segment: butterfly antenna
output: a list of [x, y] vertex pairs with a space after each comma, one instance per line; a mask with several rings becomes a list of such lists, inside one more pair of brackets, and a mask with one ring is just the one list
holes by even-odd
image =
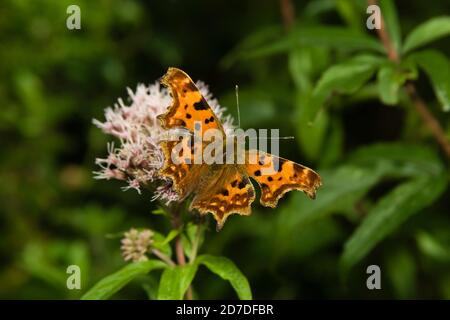
[[238, 85], [235, 86], [236, 102], [237, 109], [238, 123], [238, 128], [242, 127], [241, 126], [240, 119], [240, 114], [239, 99], [239, 95], [238, 91], [239, 91]]

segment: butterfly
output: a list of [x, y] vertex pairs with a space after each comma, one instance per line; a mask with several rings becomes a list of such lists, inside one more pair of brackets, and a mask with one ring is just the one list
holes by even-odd
[[[164, 140], [159, 143], [164, 154], [164, 162], [160, 174], [171, 179], [175, 190], [181, 200], [193, 196], [189, 211], [196, 210], [203, 215], [211, 212], [217, 223], [217, 230], [221, 229], [230, 214], [251, 215], [251, 205], [255, 198], [255, 190], [250, 178], [254, 180], [259, 185], [261, 192], [260, 202], [263, 206], [275, 208], [280, 198], [287, 192], [293, 190], [300, 190], [314, 200], [316, 191], [321, 185], [321, 177], [311, 169], [286, 159], [264, 152], [256, 150], [245, 150], [245, 162], [241, 164], [235, 163], [216, 164], [196, 163], [192, 161], [175, 161], [177, 157], [186, 159], [186, 154], [179, 154], [178, 148], [174, 153], [177, 144], [184, 143], [189, 151], [188, 158], [192, 159], [195, 147], [189, 149], [189, 142], [180, 139], [176, 141]], [[175, 68], [169, 68], [167, 72], [161, 79], [161, 83], [170, 89], [172, 103], [164, 114], [158, 116], [161, 126], [167, 130], [181, 128], [192, 134], [197, 124], [201, 122], [204, 132], [209, 129], [219, 130], [225, 139], [230, 139], [226, 135], [222, 124], [189, 76], [182, 70]], [[204, 142], [199, 146], [204, 150], [208, 143]], [[248, 161], [252, 157], [257, 161]]]

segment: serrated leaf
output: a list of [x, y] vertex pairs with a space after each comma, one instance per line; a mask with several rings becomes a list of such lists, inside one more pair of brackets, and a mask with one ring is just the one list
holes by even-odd
[[152, 270], [156, 269], [160, 269], [166, 267], [166, 264], [160, 261], [156, 260], [147, 260], [149, 261], [138, 262], [129, 264], [120, 270], [106, 277], [101, 280], [95, 285], [86, 293], [82, 296], [81, 300], [102, 300], [107, 299], [124, 287], [128, 283], [138, 276], [146, 274]]
[[447, 178], [445, 175], [435, 176], [428, 176], [424, 176], [412, 179], [398, 186], [392, 191], [381, 199], [369, 212], [367, 216], [361, 224], [347, 241], [344, 246], [344, 251], [340, 263], [342, 274], [347, 274], [351, 267], [357, 263], [363, 258], [383, 239], [392, 232], [411, 216], [429, 205], [441, 195], [447, 184]]
[[251, 290], [247, 279], [231, 260], [224, 257], [219, 257], [208, 255], [202, 255], [197, 258], [196, 262], [205, 266], [212, 272], [216, 274], [225, 280], [229, 281], [231, 285], [241, 300], [252, 300], [252, 295]]
[[404, 43], [403, 52], [405, 54], [419, 47], [429, 43], [443, 37], [450, 35], [450, 16], [444, 16], [442, 17], [436, 17], [429, 20], [421, 24], [414, 29], [406, 38]]
[[436, 96], [444, 111], [450, 111], [450, 63], [446, 56], [438, 51], [432, 50], [427, 50], [414, 53], [409, 57], [418, 64], [420, 68], [424, 70], [431, 82]]
[[196, 272], [198, 268], [198, 263], [188, 264], [180, 266], [171, 267], [167, 267], [164, 271], [161, 277], [159, 286], [158, 297], [159, 300], [181, 300], [184, 296], [191, 283], [195, 276]]

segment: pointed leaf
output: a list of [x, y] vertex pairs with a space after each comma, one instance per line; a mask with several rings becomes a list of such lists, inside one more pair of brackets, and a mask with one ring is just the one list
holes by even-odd
[[102, 300], [107, 299], [122, 288], [128, 283], [138, 276], [146, 274], [152, 270], [156, 269], [160, 269], [167, 266], [162, 262], [157, 260], [149, 260], [147, 261], [132, 263], [127, 265], [122, 269], [104, 278], [91, 288], [88, 292], [83, 295], [82, 300]]
[[181, 300], [186, 292], [192, 281], [195, 276], [198, 266], [197, 264], [187, 264], [182, 266], [168, 267], [165, 269], [161, 277], [159, 286], [158, 297], [159, 300]]
[[436, 17], [429, 20], [423, 23], [418, 26], [406, 37], [403, 49], [403, 53], [405, 54], [419, 47], [429, 43], [443, 37], [450, 35], [450, 16], [444, 16], [442, 17]]
[[240, 299], [247, 300], [252, 300], [252, 295], [251, 290], [247, 279], [231, 260], [224, 257], [217, 257], [209, 255], [202, 255], [197, 258], [197, 262], [204, 265], [211, 271], [219, 276], [223, 279], [229, 281], [232, 286]]
[[439, 176], [426, 176], [415, 178], [400, 185], [380, 200], [369, 213], [365, 219], [345, 244], [343, 254], [341, 258], [341, 270], [345, 274], [349, 271], [351, 267], [357, 263], [363, 258], [382, 240], [412, 215], [418, 212], [429, 205], [441, 195], [447, 184], [447, 178], [444, 174]]
[[410, 58], [412, 59], [422, 68], [429, 78], [431, 82], [436, 95], [444, 111], [450, 111], [450, 63], [446, 56], [438, 51], [432, 50], [425, 50], [427, 51], [422, 51], [412, 54]]
[[311, 120], [313, 121], [317, 115], [318, 111], [322, 108], [328, 98], [334, 93], [347, 94], [351, 94], [355, 92], [365, 83], [370, 79], [378, 66], [380, 64], [385, 60], [376, 56], [366, 55], [361, 55], [343, 63], [331, 67], [324, 72], [313, 91], [313, 95], [307, 107], [312, 109], [308, 113], [312, 116]]

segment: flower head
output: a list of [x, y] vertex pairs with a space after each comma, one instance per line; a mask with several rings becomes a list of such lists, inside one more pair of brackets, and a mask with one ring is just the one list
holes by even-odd
[[[134, 92], [128, 88], [129, 105], [119, 98], [113, 108], [109, 107], [105, 109], [105, 119], [104, 123], [94, 118], [93, 123], [105, 133], [113, 136], [119, 140], [118, 147], [113, 143], [107, 143], [108, 156], [104, 158], [97, 158], [95, 163], [101, 167], [99, 171], [94, 172], [96, 179], [114, 179], [126, 181], [128, 185], [122, 188], [123, 190], [134, 189], [141, 194], [141, 188], [154, 182], [157, 184], [155, 193], [152, 199], [159, 199], [167, 203], [178, 200], [178, 196], [172, 188], [172, 182], [164, 177], [160, 176], [159, 172], [164, 162], [164, 155], [158, 143], [167, 137], [167, 131], [160, 126], [157, 116], [164, 113], [172, 101], [167, 89], [156, 83], [148, 86], [139, 84]], [[217, 116], [221, 120], [225, 130], [233, 128], [233, 120], [230, 116], [224, 117], [225, 108], [221, 107], [216, 99], [215, 100], [205, 84], [199, 81], [197, 85], [200, 91]]]
[[153, 242], [153, 232], [147, 229], [140, 232], [133, 228], [126, 232], [125, 231], [124, 237], [121, 241], [122, 245], [121, 246], [122, 254], [126, 262], [130, 260], [134, 262], [140, 261], [144, 261], [148, 259], [146, 255], [145, 255], [148, 250]]

